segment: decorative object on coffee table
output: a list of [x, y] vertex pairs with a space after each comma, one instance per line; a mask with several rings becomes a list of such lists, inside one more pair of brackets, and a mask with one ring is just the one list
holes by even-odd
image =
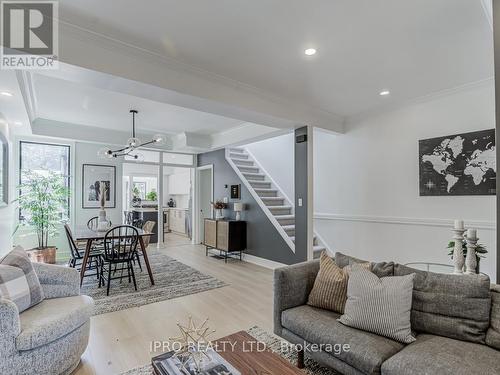
[[198, 328], [190, 315], [189, 317], [187, 326], [181, 325], [178, 321], [177, 326], [180, 331], [181, 335], [176, 337], [169, 338], [169, 341], [181, 345], [179, 350], [174, 353], [172, 357], [178, 358], [181, 364], [181, 370], [185, 371], [189, 373], [188, 363], [194, 364], [195, 370], [201, 373], [203, 361], [206, 360], [210, 361], [210, 357], [206, 353], [210, 343], [208, 337], [216, 331], [208, 328], [208, 317]]
[[454, 249], [453, 254], [454, 274], [462, 274], [465, 261], [463, 253], [462, 245], [464, 238], [465, 229], [463, 220], [454, 220], [454, 226], [453, 230], [454, 234]]
[[20, 192], [19, 197], [15, 200], [18, 204], [21, 219], [16, 229], [23, 226], [33, 230], [37, 237], [38, 247], [27, 251], [31, 261], [54, 264], [56, 261], [56, 253], [57, 247], [49, 245], [49, 239], [57, 236], [60, 231], [60, 225], [68, 220], [67, 214], [70, 191], [66, 186], [65, 176], [51, 172], [43, 174], [32, 171], [23, 171], [23, 179], [18, 187]]

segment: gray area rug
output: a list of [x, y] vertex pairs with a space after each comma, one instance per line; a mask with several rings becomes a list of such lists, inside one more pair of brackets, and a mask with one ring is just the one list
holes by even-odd
[[98, 280], [94, 277], [85, 277], [81, 292], [92, 297], [95, 302], [95, 315], [116, 311], [180, 297], [226, 286], [227, 284], [211, 276], [202, 273], [158, 251], [148, 251], [149, 260], [153, 273], [155, 285], [151, 285], [144, 261], [141, 256], [142, 273], [136, 262], [135, 270], [138, 292], [136, 292], [132, 283], [129, 284], [127, 279], [111, 281], [110, 295], [106, 297], [106, 286], [98, 288]]
[[[297, 358], [297, 354], [295, 350], [290, 350], [283, 353], [281, 343], [284, 340], [277, 336], [269, 333], [258, 327], [253, 327], [246, 331], [253, 337], [259, 341], [265, 343], [268, 348], [293, 364], [296, 364]], [[316, 362], [306, 356], [305, 361], [305, 367], [303, 370], [305, 374], [314, 375], [340, 375], [339, 373], [333, 370], [322, 367]], [[122, 373], [119, 375], [152, 375], [152, 369], [151, 365], [145, 365]]]

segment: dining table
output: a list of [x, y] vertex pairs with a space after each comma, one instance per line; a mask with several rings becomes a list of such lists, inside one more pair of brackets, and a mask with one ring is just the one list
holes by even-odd
[[[90, 229], [85, 226], [80, 227], [76, 227], [72, 230], [73, 236], [76, 241], [86, 242], [85, 252], [83, 256], [81, 269], [80, 272], [80, 276], [81, 280], [80, 285], [82, 285], [85, 273], [87, 266], [89, 255], [92, 249], [93, 243], [104, 240], [104, 238], [107, 232]], [[144, 259], [150, 279], [151, 285], [155, 284], [144, 241], [144, 237], [150, 236], [154, 234], [153, 232], [148, 232], [136, 227], [138, 233], [139, 239], [139, 243]]]

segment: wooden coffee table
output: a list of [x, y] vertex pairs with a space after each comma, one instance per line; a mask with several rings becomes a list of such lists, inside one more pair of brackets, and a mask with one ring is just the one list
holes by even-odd
[[288, 361], [266, 348], [264, 351], [260, 351], [257, 347], [258, 340], [253, 337], [244, 331], [240, 331], [212, 342], [216, 347], [219, 354], [244, 375], [266, 375], [291, 374], [304, 375], [304, 372], [291, 364]]

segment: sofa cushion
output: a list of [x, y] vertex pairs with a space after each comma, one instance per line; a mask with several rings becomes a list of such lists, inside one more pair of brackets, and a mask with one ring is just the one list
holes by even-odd
[[410, 322], [414, 274], [379, 278], [373, 273], [355, 264], [349, 279], [347, 294], [348, 298], [345, 307], [344, 315], [340, 317], [339, 321], [348, 326], [372, 332], [403, 343], [410, 343], [416, 340], [412, 335]]
[[21, 331], [16, 340], [16, 348], [19, 350], [30, 350], [47, 344], [57, 339], [62, 337], [83, 325], [90, 317], [93, 313], [93, 299], [87, 296], [82, 295], [62, 298], [48, 299], [20, 314]]
[[[316, 277], [313, 288], [309, 295], [307, 304], [316, 307], [334, 311], [339, 313], [343, 313], [347, 297], [347, 287], [351, 266], [340, 268], [331, 257], [327, 255], [326, 251], [323, 251], [320, 258], [320, 269]], [[370, 270], [370, 263], [362, 263], [363, 266]]]
[[[381, 262], [377, 263], [371, 262], [371, 271], [379, 277], [394, 276], [394, 262]], [[358, 263], [366, 263], [370, 261], [368, 261], [349, 256], [339, 252], [335, 252], [335, 261], [338, 266], [342, 268], [348, 265], [352, 265]]]
[[413, 269], [396, 263], [394, 270], [395, 275], [404, 275], [415, 273], [411, 321], [413, 330], [422, 333], [429, 333], [456, 339], [485, 344], [486, 332], [489, 326], [489, 320], [491, 300], [490, 293], [490, 282], [488, 277], [484, 275], [464, 275], [440, 274]]
[[0, 260], [0, 297], [10, 300], [15, 303], [20, 313], [21, 312], [41, 302], [44, 298], [42, 289], [37, 275], [34, 270], [31, 262], [25, 250], [21, 247], [17, 246]]
[[402, 349], [405, 345], [387, 338], [346, 326], [336, 320], [341, 316], [334, 312], [305, 305], [282, 311], [282, 324], [285, 328], [304, 339], [306, 342], [325, 345], [344, 344], [350, 345], [350, 351], [343, 351], [337, 355], [331, 354], [353, 367], [366, 374], [376, 374], [380, 373], [380, 367], [382, 363]]
[[500, 352], [484, 345], [461, 341], [444, 337], [425, 334], [417, 335], [417, 341], [409, 345], [383, 363], [382, 370], [382, 375], [398, 375], [402, 374], [409, 375], [434, 374], [445, 375], [496, 374], [500, 374]]
[[491, 302], [492, 300], [490, 319], [490, 326], [487, 332], [486, 337], [486, 344], [499, 350], [500, 350], [500, 285], [491, 285]]

